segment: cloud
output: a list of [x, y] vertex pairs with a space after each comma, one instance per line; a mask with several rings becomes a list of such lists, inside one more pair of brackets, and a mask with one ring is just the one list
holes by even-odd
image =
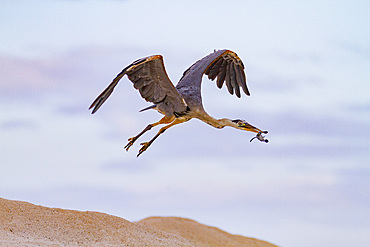
[[370, 111], [370, 102], [362, 102], [364, 103], [347, 104], [347, 106], [345, 107], [348, 112], [354, 112], [357, 116], [359, 115], [363, 115], [367, 116], [366, 113], [367, 115]]
[[367, 60], [369, 61], [370, 59], [370, 50], [368, 46], [367, 45], [355, 42], [345, 41], [341, 41], [343, 42], [336, 42], [338, 47], [343, 50], [349, 53]]
[[[4, 55], [0, 56], [0, 70], [2, 77], [0, 84], [1, 91], [4, 96], [15, 96], [19, 93], [29, 94], [37, 92], [58, 92], [63, 93], [64, 91], [71, 92], [78, 92], [83, 96], [81, 89], [88, 90], [98, 88], [100, 84], [109, 78], [110, 81], [121, 68], [116, 66], [126, 66], [125, 62], [118, 63], [118, 60], [130, 61], [131, 54], [141, 52], [136, 49], [130, 49], [98, 47], [85, 48], [75, 49], [52, 56], [33, 58], [25, 58], [9, 56]], [[128, 54], [126, 58], [122, 59], [121, 53]]]
[[1, 122], [0, 123], [0, 129], [7, 131], [25, 129], [34, 129], [38, 126], [37, 125], [34, 121], [30, 120], [22, 119], [11, 119]]

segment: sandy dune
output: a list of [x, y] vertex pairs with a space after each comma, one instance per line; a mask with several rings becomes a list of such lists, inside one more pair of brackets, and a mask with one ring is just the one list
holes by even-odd
[[188, 219], [173, 217], [152, 217], [133, 223], [121, 218], [98, 212], [85, 212], [38, 206], [25, 202], [7, 200], [0, 198], [0, 246], [147, 246], [238, 246], [271, 247], [276, 246], [269, 243], [255, 239], [230, 234], [213, 227], [206, 226]]
[[192, 220], [184, 218], [174, 217], [151, 217], [139, 221], [139, 223], [147, 225], [151, 227], [165, 232], [172, 233], [178, 235], [195, 242], [197, 246], [212, 246], [216, 247], [235, 246], [272, 247], [276, 245], [263, 241], [238, 235], [233, 235], [221, 230], [217, 228], [204, 225]]

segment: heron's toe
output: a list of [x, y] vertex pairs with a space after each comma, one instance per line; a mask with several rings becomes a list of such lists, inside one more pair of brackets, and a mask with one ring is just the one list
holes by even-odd
[[136, 140], [136, 138], [132, 137], [133, 138], [129, 138], [128, 141], [129, 141], [125, 147], [124, 147], [126, 150], [127, 152], [132, 145], [133, 145]]
[[150, 142], [146, 142], [139, 144], [143, 146], [141, 147], [137, 156], [138, 157], [145, 151], [146, 151], [148, 147], [149, 147], [151, 143]]
[[130, 150], [128, 149], [134, 144], [130, 142], [124, 147], [126, 150], [126, 151]]

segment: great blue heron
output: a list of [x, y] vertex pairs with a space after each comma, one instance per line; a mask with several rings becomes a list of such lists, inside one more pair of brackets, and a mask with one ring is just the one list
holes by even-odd
[[142, 110], [154, 109], [165, 116], [157, 122], [150, 124], [136, 136], [128, 139], [129, 143], [125, 146], [126, 152], [130, 148], [139, 137], [155, 126], [162, 124], [168, 124], [159, 130], [157, 134], [148, 142], [141, 143], [142, 146], [137, 156], [141, 155], [164, 131], [175, 125], [186, 122], [193, 118], [197, 118], [214, 127], [220, 129], [228, 126], [257, 133], [256, 138], [261, 141], [268, 142], [262, 135], [268, 133], [259, 129], [240, 119], [232, 120], [226, 118], [220, 119], [216, 119], [210, 116], [203, 108], [201, 94], [201, 85], [203, 74], [206, 74], [210, 80], [214, 80], [217, 76], [217, 85], [220, 89], [225, 83], [230, 94], [236, 94], [237, 97], [241, 97], [240, 86], [246, 95], [250, 95], [246, 83], [246, 79], [244, 71], [244, 66], [237, 54], [230, 50], [217, 50], [196, 62], [186, 70], [176, 87], [171, 82], [165, 70], [163, 59], [162, 55], [155, 55], [136, 60], [120, 72], [111, 83], [95, 100], [88, 109], [94, 108], [91, 113], [94, 114], [112, 93], [115, 87], [125, 74], [133, 83], [134, 88], [139, 90], [140, 94], [145, 100], [155, 104]]

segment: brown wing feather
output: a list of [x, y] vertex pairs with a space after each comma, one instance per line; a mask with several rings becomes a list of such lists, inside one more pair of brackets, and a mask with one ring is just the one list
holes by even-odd
[[133, 83], [134, 88], [138, 89], [141, 95], [145, 100], [156, 104], [159, 110], [167, 115], [172, 115], [175, 113], [182, 113], [186, 111], [186, 106], [182, 98], [168, 77], [164, 67], [163, 58], [161, 55], [156, 55], [137, 60], [122, 70], [111, 83], [96, 99], [89, 108], [90, 109], [94, 107], [92, 113], [95, 113], [111, 94], [121, 78], [126, 74]]
[[214, 80], [218, 74], [220, 68], [223, 62], [223, 60], [221, 59], [217, 59], [219, 60], [215, 61], [212, 67], [210, 66], [207, 72], [208, 75], [211, 80]]
[[225, 79], [226, 73], [226, 69], [227, 63], [226, 61], [221, 59], [223, 62], [219, 70], [217, 78], [217, 84], [218, 88], [220, 88], [221, 89], [223, 85]]
[[217, 85], [220, 89], [225, 83], [231, 95], [235, 92], [236, 96], [239, 97], [241, 96], [240, 91], [240, 86], [246, 95], [250, 95], [246, 83], [246, 79], [244, 71], [244, 65], [241, 60], [237, 55], [237, 54], [229, 50], [228, 49], [210, 63], [204, 72], [210, 80], [214, 80], [217, 76]]
[[241, 97], [239, 85], [237, 77], [238, 77], [237, 74], [237, 69], [235, 63], [232, 63], [231, 65], [231, 69], [233, 72], [231, 75], [231, 80], [232, 78], [233, 85], [235, 92], [236, 96], [239, 98]]
[[231, 75], [230, 75], [231, 73], [230, 64], [227, 64], [226, 73], [226, 83], [229, 93], [233, 95], [234, 92], [232, 83], [231, 82]]

